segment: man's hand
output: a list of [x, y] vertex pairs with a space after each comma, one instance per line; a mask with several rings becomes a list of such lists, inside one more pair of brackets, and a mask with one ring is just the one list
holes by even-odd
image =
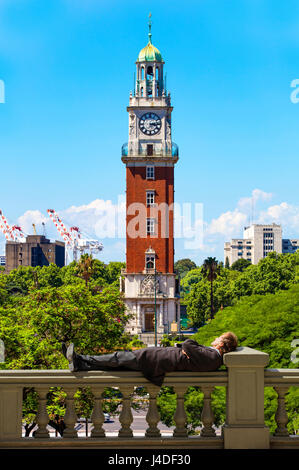
[[187, 353], [183, 350], [182, 349], [182, 353], [187, 356], [188, 359], [190, 359], [190, 358]]

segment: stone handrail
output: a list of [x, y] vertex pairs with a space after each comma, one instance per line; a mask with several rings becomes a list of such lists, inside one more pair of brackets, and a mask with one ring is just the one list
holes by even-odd
[[[138, 371], [93, 371], [72, 373], [68, 370], [0, 370], [0, 448], [14, 447], [53, 448], [95, 447], [100, 448], [169, 448], [173, 446], [183, 448], [226, 448], [230, 449], [251, 448], [281, 448], [299, 446], [299, 437], [289, 436], [286, 426], [287, 416], [284, 404], [284, 397], [289, 387], [299, 385], [299, 371], [295, 369], [265, 369], [269, 359], [268, 354], [245, 347], [224, 355], [224, 362], [228, 370], [196, 373], [186, 372], [167, 373], [163, 385], [173, 387], [177, 397], [177, 406], [174, 416], [175, 428], [172, 436], [163, 437], [158, 427], [160, 418], [156, 401], [160, 388], [147, 381]], [[46, 408], [47, 393], [50, 387], [62, 387], [67, 396], [64, 420], [66, 427], [62, 437], [50, 437], [47, 425], [49, 420]], [[107, 437], [103, 428], [104, 418], [102, 407], [102, 393], [106, 387], [118, 387], [122, 395], [122, 407], [119, 419], [121, 426], [116, 437]], [[94, 398], [94, 406], [91, 418], [93, 428], [89, 437], [79, 437], [74, 427], [77, 421], [74, 406], [74, 394], [79, 387], [90, 387]], [[202, 427], [200, 435], [188, 436], [186, 428], [186, 413], [184, 407], [184, 395], [189, 386], [198, 386], [205, 396], [201, 416]], [[146, 419], [148, 426], [143, 437], [134, 437], [131, 427], [133, 419], [131, 408], [131, 395], [137, 386], [145, 386], [149, 396], [149, 405]], [[38, 394], [38, 409], [36, 420], [38, 428], [33, 437], [22, 437], [22, 409], [23, 391], [25, 387], [33, 387]], [[226, 408], [226, 420], [220, 436], [215, 433], [213, 411], [211, 405], [211, 395], [215, 386], [225, 386], [227, 391]], [[278, 407], [276, 415], [277, 429], [274, 436], [270, 436], [269, 430], [264, 423], [264, 386], [274, 387], [278, 394]]]

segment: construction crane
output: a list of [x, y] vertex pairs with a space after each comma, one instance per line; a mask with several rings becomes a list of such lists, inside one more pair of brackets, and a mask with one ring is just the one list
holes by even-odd
[[7, 240], [10, 241], [21, 242], [21, 243], [25, 242], [26, 238], [26, 236], [23, 231], [21, 227], [18, 225], [14, 225], [10, 226], [5, 216], [4, 215], [2, 210], [0, 208], [0, 228], [4, 235]]
[[103, 245], [98, 240], [94, 240], [86, 238], [82, 238], [81, 233], [79, 227], [75, 226], [71, 227], [68, 229], [62, 221], [54, 209], [48, 209], [47, 211], [49, 216], [53, 222], [57, 229], [59, 233], [65, 242], [66, 246], [66, 265], [68, 257], [70, 260], [70, 250], [73, 254], [73, 260], [78, 261], [78, 254], [82, 255], [87, 252], [91, 253], [90, 254], [99, 252], [103, 250]]
[[[33, 223], [32, 222], [33, 230], [34, 235], [37, 235], [36, 226], [36, 225], [37, 224]], [[46, 231], [45, 224], [46, 223], [42, 222], [43, 230], [43, 236], [46, 236]]]

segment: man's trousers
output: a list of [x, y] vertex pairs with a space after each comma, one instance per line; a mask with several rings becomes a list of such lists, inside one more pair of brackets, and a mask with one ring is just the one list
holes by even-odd
[[108, 370], [112, 369], [117, 370], [125, 369], [136, 370], [140, 370], [137, 363], [137, 359], [134, 353], [130, 351], [120, 351], [109, 354], [97, 355], [94, 356], [90, 355], [82, 355], [75, 353], [74, 361], [76, 370]]

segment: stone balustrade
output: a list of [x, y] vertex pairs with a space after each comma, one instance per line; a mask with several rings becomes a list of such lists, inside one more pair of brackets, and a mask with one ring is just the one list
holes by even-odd
[[[234, 352], [226, 354], [224, 360], [227, 370], [203, 373], [179, 372], [167, 374], [163, 385], [173, 387], [176, 394], [177, 405], [174, 417], [175, 426], [172, 436], [163, 436], [158, 426], [160, 419], [156, 400], [160, 389], [145, 379], [138, 371], [95, 371], [71, 373], [67, 370], [0, 370], [0, 448], [7, 448], [135, 448], [167, 449], [173, 447], [184, 449], [195, 448], [259, 449], [276, 448], [299, 448], [299, 436], [289, 436], [287, 428], [287, 416], [284, 399], [289, 387], [299, 385], [299, 371], [295, 369], [265, 369], [269, 359], [267, 354], [248, 348], [239, 348]], [[50, 437], [48, 424], [49, 420], [46, 406], [47, 394], [51, 387], [62, 387], [66, 395], [66, 410], [64, 418], [65, 429], [62, 437]], [[89, 386], [94, 397], [94, 405], [91, 417], [93, 427], [88, 437], [79, 437], [75, 427], [77, 420], [74, 404], [74, 395], [77, 389]], [[118, 387], [122, 395], [122, 406], [119, 418], [120, 426], [117, 436], [107, 436], [103, 427], [105, 419], [102, 406], [103, 402], [103, 392], [106, 387]], [[203, 394], [203, 406], [200, 419], [202, 423], [200, 435], [188, 436], [186, 426], [186, 414], [184, 404], [184, 395], [190, 385], [199, 387]], [[147, 389], [149, 406], [146, 416], [147, 428], [143, 437], [134, 436], [132, 429], [133, 416], [131, 408], [131, 396], [135, 388], [143, 386]], [[23, 388], [33, 387], [38, 395], [38, 411], [35, 419], [38, 428], [33, 437], [23, 437], [22, 432], [22, 410]], [[220, 436], [215, 431], [213, 410], [211, 404], [211, 396], [216, 385], [226, 387], [227, 394], [226, 405], [226, 420]], [[277, 429], [274, 435], [270, 436], [269, 430], [264, 423], [264, 387], [273, 387], [278, 395], [278, 405], [276, 416]]]

